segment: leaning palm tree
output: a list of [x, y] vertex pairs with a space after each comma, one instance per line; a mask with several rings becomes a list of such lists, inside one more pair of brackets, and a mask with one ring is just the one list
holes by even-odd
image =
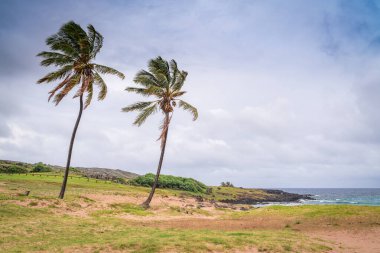
[[[64, 176], [59, 198], [63, 199], [66, 187], [74, 141], [83, 110], [87, 108], [91, 102], [93, 94], [94, 85], [98, 86], [100, 89], [97, 99], [102, 100], [106, 97], [107, 91], [107, 86], [100, 74], [112, 74], [124, 79], [124, 75], [120, 72], [112, 68], [94, 63], [92, 62], [102, 47], [103, 41], [103, 36], [95, 30], [92, 25], [87, 25], [87, 33], [77, 24], [71, 21], [60, 27], [59, 32], [47, 38], [46, 43], [52, 51], [46, 52], [42, 52], [37, 55], [43, 58], [41, 62], [41, 66], [53, 66], [58, 67], [58, 70], [49, 73], [39, 80], [38, 83], [58, 82], [57, 86], [49, 92], [49, 101], [53, 96], [53, 101], [57, 106], [63, 98], [75, 87], [78, 87], [73, 98], [79, 97], [79, 113], [72, 133]], [[83, 104], [83, 96], [86, 95], [86, 99]]]
[[157, 187], [163, 161], [170, 122], [173, 114], [173, 109], [178, 103], [178, 107], [188, 111], [192, 114], [194, 121], [199, 116], [196, 108], [179, 98], [187, 92], [181, 90], [184, 84], [187, 74], [185, 71], [181, 71], [177, 68], [177, 64], [173, 59], [169, 63], [160, 57], [158, 57], [149, 61], [148, 66], [149, 71], [142, 70], [137, 73], [134, 82], [141, 87], [129, 87], [125, 90], [145, 96], [150, 96], [155, 97], [155, 100], [147, 102], [138, 102], [126, 107], [121, 110], [125, 112], [138, 111], [139, 113], [134, 122], [135, 125], [140, 126], [143, 124], [148, 117], [158, 111], [162, 112], [165, 117], [161, 126], [161, 133], [158, 140], [161, 140], [161, 154], [155, 178], [149, 195], [147, 199], [142, 205], [146, 208], [148, 208], [153, 197], [156, 187]]

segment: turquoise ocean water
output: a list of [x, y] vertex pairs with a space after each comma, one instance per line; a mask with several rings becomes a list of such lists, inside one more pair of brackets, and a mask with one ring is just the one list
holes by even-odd
[[299, 204], [320, 204], [324, 205], [333, 204], [363, 205], [372, 206], [380, 206], [380, 188], [281, 188], [280, 190], [292, 193], [305, 194], [311, 194], [315, 200], [302, 200]]

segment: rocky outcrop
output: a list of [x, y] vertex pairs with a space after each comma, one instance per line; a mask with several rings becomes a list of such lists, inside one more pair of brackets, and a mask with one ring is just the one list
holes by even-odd
[[313, 200], [312, 195], [307, 194], [305, 195], [285, 192], [281, 190], [280, 190], [261, 189], [266, 193], [268, 193], [264, 196], [265, 197], [261, 196], [257, 198], [251, 196], [245, 195], [239, 195], [237, 196], [233, 199], [225, 199], [220, 201], [220, 202], [232, 204], [250, 204], [250, 205], [266, 203], [271, 202], [297, 202], [303, 199]]

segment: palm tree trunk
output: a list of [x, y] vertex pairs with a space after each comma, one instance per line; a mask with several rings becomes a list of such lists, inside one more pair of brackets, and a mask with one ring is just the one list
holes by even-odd
[[160, 174], [164, 156], [165, 152], [166, 143], [168, 134], [169, 126], [169, 113], [165, 113], [165, 121], [167, 125], [166, 128], [164, 135], [164, 136], [161, 137], [164, 138], [161, 147], [161, 153], [159, 162], [156, 174], [154, 183], [153, 184], [149, 195], [147, 199], [142, 205], [145, 208], [149, 208], [149, 206], [155, 192], [156, 187], [157, 187]]
[[65, 193], [67, 182], [69, 171], [71, 159], [72, 151], [75, 138], [76, 134], [79, 124], [83, 110], [83, 95], [81, 95], [80, 98], [80, 107], [78, 116], [72, 133], [69, 149], [66, 167], [64, 177], [59, 196], [60, 199], [63, 199]]

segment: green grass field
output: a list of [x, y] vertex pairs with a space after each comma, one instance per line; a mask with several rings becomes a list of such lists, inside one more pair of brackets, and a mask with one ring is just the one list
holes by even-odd
[[[303, 232], [304, 227], [314, 226], [323, 229], [327, 226], [337, 229], [349, 226], [366, 229], [372, 227], [378, 228], [380, 224], [380, 207], [330, 206], [299, 206], [295, 207], [275, 206], [244, 211], [226, 209], [187, 207], [186, 203], [194, 201], [189, 194], [179, 191], [158, 189], [156, 197], [168, 201], [161, 204], [153, 204], [152, 209], [145, 210], [131, 200], [138, 201], [146, 196], [149, 188], [122, 185], [108, 182], [75, 178], [70, 179], [65, 200], [56, 199], [61, 181], [60, 177], [21, 175], [0, 175], [0, 252], [164, 252], [232, 252], [236, 251], [251, 252], [255, 249], [259, 252], [332, 252], [334, 246], [330, 242], [309, 236]], [[21, 196], [27, 190], [31, 191], [30, 196]], [[176, 206], [176, 198], [184, 206]], [[179, 212], [179, 216], [173, 213]], [[189, 210], [193, 210], [190, 215]]]

